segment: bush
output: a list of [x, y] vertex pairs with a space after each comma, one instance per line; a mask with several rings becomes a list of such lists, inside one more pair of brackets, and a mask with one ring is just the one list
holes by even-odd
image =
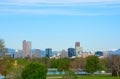
[[22, 72], [22, 74], [21, 74], [23, 79], [46, 79], [47, 69], [47, 67], [43, 64], [37, 63], [31, 62], [33, 63], [28, 63], [30, 64], [26, 65]]

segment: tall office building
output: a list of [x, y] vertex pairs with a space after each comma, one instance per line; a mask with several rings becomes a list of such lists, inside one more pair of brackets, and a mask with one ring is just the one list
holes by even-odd
[[32, 57], [31, 46], [32, 48], [32, 46], [30, 41], [23, 40], [23, 58], [28, 57]]
[[80, 42], [75, 42], [75, 48], [78, 47], [80, 47]]
[[31, 48], [32, 46], [30, 41], [27, 41], [27, 51], [28, 57], [32, 58], [32, 53]]
[[50, 48], [48, 48], [44, 51], [46, 51], [46, 57], [50, 58], [51, 56], [52, 58], [52, 49]]
[[34, 49], [34, 52], [32, 52], [32, 56], [35, 57], [40, 58], [41, 57], [40, 52], [41, 54], [40, 49]]
[[62, 50], [61, 53], [60, 57], [63, 58], [68, 58], [68, 52], [64, 50]]
[[22, 58], [23, 54], [22, 50], [16, 49], [15, 52], [16, 50], [15, 58]]
[[80, 42], [75, 42], [75, 49], [76, 55], [77, 57], [81, 57], [82, 51], [82, 47], [80, 47]]
[[23, 58], [27, 57], [27, 44], [26, 40], [23, 40]]
[[73, 48], [68, 48], [68, 57], [71, 57], [76, 56], [75, 49]]

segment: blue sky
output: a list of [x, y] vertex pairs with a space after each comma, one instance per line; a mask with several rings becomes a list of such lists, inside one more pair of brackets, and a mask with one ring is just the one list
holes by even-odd
[[119, 32], [120, 26], [120, 1], [118, 0], [1, 0], [0, 3], [0, 38], [3, 38], [5, 41], [6, 47], [10, 48], [21, 49], [22, 49], [22, 41], [25, 39], [32, 42], [32, 47], [35, 48], [39, 48], [43, 50], [49, 47], [54, 49], [52, 50], [59, 50], [66, 49], [70, 47], [74, 47], [75, 40], [76, 41], [80, 41], [82, 46], [85, 52], [86, 51], [103, 50], [116, 49], [120, 48], [120, 30]]

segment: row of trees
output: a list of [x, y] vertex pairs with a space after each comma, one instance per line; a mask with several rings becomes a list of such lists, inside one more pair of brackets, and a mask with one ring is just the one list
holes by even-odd
[[25, 61], [32, 62], [36, 62], [45, 64], [47, 68], [56, 68], [60, 71], [65, 71], [69, 70], [76, 71], [83, 71], [83, 70], [88, 72], [92, 74], [94, 74], [92, 73], [98, 70], [102, 70], [109, 71], [110, 69], [108, 65], [108, 58], [99, 59], [97, 56], [91, 55], [93, 56], [89, 56], [86, 58], [80, 58], [70, 59], [66, 58], [58, 59], [52, 58], [54, 59], [44, 58], [38, 58], [28, 59]]
[[[97, 59], [99, 58], [95, 56], [90, 56], [85, 59], [83, 58], [67, 59], [68, 58], [60, 59], [54, 59], [42, 58], [26, 59], [19, 59], [7, 58], [9, 57], [0, 58], [0, 73], [5, 74], [3, 75], [8, 75], [13, 73], [13, 74], [17, 72], [19, 74], [21, 71], [23, 67], [24, 69], [25, 65], [26, 65], [30, 62], [36, 62], [45, 64], [47, 68], [58, 68], [59, 71], [66, 71], [71, 69], [71, 70], [75, 71], [79, 71], [83, 70], [91, 73], [92, 74], [97, 70], [105, 70], [107, 72], [112, 72], [112, 75], [115, 76], [119, 76], [120, 74], [120, 56], [114, 56], [110, 58]], [[17, 69], [18, 67], [17, 71], [15, 71], [16, 69], [14, 68], [14, 64], [15, 60], [17, 60], [18, 64], [17, 62]]]
[[[7, 75], [7, 76], [11, 75], [20, 76], [20, 75], [23, 71], [25, 67], [27, 68], [32, 69], [33, 69], [33, 71], [32, 70], [28, 71], [30, 70], [27, 70], [29, 73], [34, 72], [37, 73], [34, 70], [35, 69], [38, 70], [37, 67], [33, 67], [31, 66], [30, 68], [25, 66], [29, 65], [28, 64], [32, 62], [37, 62], [34, 64], [39, 63], [44, 64], [46, 68], [58, 68], [59, 71], [66, 71], [64, 72], [69, 73], [67, 72], [71, 70], [74, 71], [78, 71], [83, 70], [89, 72], [90, 74], [94, 74], [92, 73], [98, 70], [103, 70], [107, 71], [112, 72], [114, 76], [119, 76], [120, 71], [119, 66], [120, 66], [119, 63], [120, 65], [119, 59], [120, 61], [120, 56], [110, 58], [106, 58], [100, 59], [96, 56], [90, 56], [86, 58], [80, 58], [70, 59], [66, 58], [60, 59], [54, 59], [42, 58], [26, 59], [16, 59], [5, 57], [1, 59], [0, 60], [0, 73], [4, 74], [2, 75]], [[15, 67], [14, 63], [15, 65], [15, 61], [17, 61], [17, 63], [16, 67]], [[25, 72], [22, 74], [24, 78], [24, 76], [26, 75], [23, 75], [27, 73]], [[40, 71], [42, 71], [43, 68], [41, 68]]]
[[96, 70], [101, 71], [103, 71], [101, 70], [112, 73], [113, 76], [119, 76], [120, 74], [120, 56], [114, 56], [114, 55], [110, 57], [106, 58], [99, 59], [97, 56], [93, 55], [91, 56], [86, 57], [88, 58], [82, 58], [68, 59], [69, 58], [57, 59], [42, 58], [38, 59], [40, 58], [31, 59], [30, 61], [36, 61], [40, 63], [44, 63], [48, 68], [58, 68], [59, 71], [71, 70], [76, 71], [81, 71], [83, 70], [88, 72], [92, 74], [94, 73], [92, 72], [98, 71]]

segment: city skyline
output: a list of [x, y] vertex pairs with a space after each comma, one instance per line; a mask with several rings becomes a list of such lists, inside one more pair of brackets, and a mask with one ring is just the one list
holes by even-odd
[[1, 0], [0, 3], [0, 38], [1, 38], [5, 40], [5, 44], [7, 48], [22, 49], [22, 43], [20, 43], [24, 40], [30, 40], [32, 43], [33, 50], [35, 48], [45, 50], [43, 49], [49, 48], [60, 51], [64, 49], [66, 50], [69, 48], [75, 48], [75, 42], [80, 42], [80, 45], [83, 49], [83, 51], [93, 51], [119, 49], [120, 47], [120, 36], [119, 38], [120, 30], [119, 32], [120, 26], [120, 1], [118, 0], [68, 0], [61, 0], [59, 1], [53, 0], [6, 0]]

